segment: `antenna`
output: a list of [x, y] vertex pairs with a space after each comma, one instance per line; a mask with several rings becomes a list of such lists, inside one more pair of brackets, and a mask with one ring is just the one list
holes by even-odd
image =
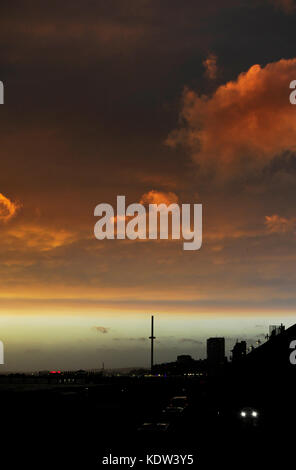
[[153, 371], [154, 359], [154, 340], [156, 337], [154, 335], [154, 316], [151, 316], [151, 336], [149, 338], [151, 341], [151, 372]]

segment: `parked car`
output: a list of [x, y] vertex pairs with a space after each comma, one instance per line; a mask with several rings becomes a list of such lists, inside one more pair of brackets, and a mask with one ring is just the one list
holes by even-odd
[[171, 399], [168, 406], [167, 407], [163, 409], [163, 413], [168, 416], [172, 416], [175, 417], [183, 415], [185, 411], [188, 406], [188, 400], [187, 396], [176, 396], [172, 398]]
[[155, 422], [151, 421], [153, 422], [145, 422], [138, 427], [137, 430], [139, 432], [147, 432], [151, 433], [166, 432], [168, 431], [170, 427], [170, 423], [164, 422]]
[[186, 396], [174, 396], [170, 401], [170, 402], [169, 406], [176, 407], [181, 407], [185, 409], [188, 405], [188, 397]]

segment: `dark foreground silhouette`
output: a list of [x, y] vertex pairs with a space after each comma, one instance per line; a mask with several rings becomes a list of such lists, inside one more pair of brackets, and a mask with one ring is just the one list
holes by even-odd
[[[190, 468], [212, 469], [222, 465], [228, 468], [244, 468], [248, 466], [259, 469], [261, 465], [291, 465], [294, 460], [295, 385], [291, 377], [286, 381], [275, 377], [273, 383], [246, 383], [242, 379], [222, 378], [199, 379], [178, 377], [119, 378], [101, 378], [101, 383], [44, 387], [8, 385], [1, 387], [1, 460], [9, 463], [9, 469], [27, 465], [31, 468], [43, 468], [48, 464], [53, 468], [112, 468], [102, 463], [105, 456], [137, 456], [144, 461], [147, 454], [172, 455], [194, 455], [194, 462]], [[186, 407], [168, 411], [173, 396], [187, 397]], [[256, 410], [256, 417], [241, 416], [243, 410]], [[145, 462], [137, 462], [134, 468], [146, 466]]]

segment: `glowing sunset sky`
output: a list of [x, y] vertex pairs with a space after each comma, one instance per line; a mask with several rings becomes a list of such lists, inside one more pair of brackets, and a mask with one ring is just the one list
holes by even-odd
[[[247, 338], [251, 344], [264, 337], [269, 324], [284, 322], [288, 326], [294, 323], [296, 270], [296, 107], [289, 103], [290, 82], [296, 79], [295, 34], [295, 11], [293, 1], [260, 0], [210, 1], [144, 0], [83, 2], [74, 0], [62, 2], [17, 1], [0, 7], [0, 77], [5, 89], [5, 104], [0, 106], [1, 167], [0, 178], [0, 337], [5, 345], [5, 370], [100, 367], [103, 360], [108, 368], [148, 364], [149, 315], [155, 314], [158, 327], [157, 360], [174, 360], [177, 354], [188, 353], [197, 358], [205, 355], [205, 341], [208, 336], [225, 335], [228, 349], [237, 338]], [[125, 195], [128, 203], [156, 200], [203, 204], [203, 245], [200, 251], [182, 251], [182, 241], [96, 240], [93, 233], [95, 206], [103, 201], [116, 206], [116, 195]]]

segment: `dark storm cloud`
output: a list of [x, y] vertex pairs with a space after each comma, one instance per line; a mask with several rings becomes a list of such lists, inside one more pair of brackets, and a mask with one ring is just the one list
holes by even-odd
[[295, 10], [295, 1], [293, 0], [268, 0], [271, 2], [276, 6], [280, 8], [284, 11], [289, 14], [294, 12]]
[[[101, 169], [112, 176], [113, 184], [118, 186], [120, 181], [128, 181], [130, 171], [117, 168], [117, 162], [124, 162], [126, 167], [145, 174], [152, 180], [155, 173], [178, 183], [188, 176], [186, 157], [163, 148], [162, 142], [176, 123], [178, 100], [184, 85], [193, 85], [202, 91], [208, 86], [203, 80], [203, 62], [210, 51], [219, 46], [218, 56], [226, 75], [234, 76], [257, 61], [261, 62], [264, 57], [254, 56], [258, 51], [257, 30], [265, 30], [259, 42], [265, 55], [263, 60], [269, 59], [272, 52], [278, 60], [278, 52], [268, 44], [277, 32], [281, 19], [274, 24], [273, 10], [268, 3], [259, 12], [253, 8], [257, 2], [213, 1], [206, 3], [200, 1], [172, 2], [131, 1], [127, 4], [120, 1], [100, 2], [30, 2], [30, 7], [20, 1], [8, 6], [4, 2], [0, 19], [2, 48], [0, 52], [2, 74], [7, 82], [7, 113], [1, 127], [2, 131], [13, 130], [16, 142], [21, 142], [21, 149], [10, 142], [4, 149], [5, 154], [13, 154], [18, 166], [29, 175], [38, 175], [34, 188], [44, 175], [44, 160], [51, 159], [50, 183], [54, 182], [58, 189], [69, 185], [69, 178], [81, 187], [99, 185], [110, 186], [110, 178], [100, 179]], [[291, 29], [284, 23], [288, 46], [294, 43]], [[256, 48], [249, 45], [255, 36], [249, 30], [250, 22], [255, 24]], [[238, 54], [233, 50], [234, 44], [239, 52], [239, 64], [232, 58]], [[247, 57], [252, 49], [252, 63]], [[26, 139], [19, 129], [30, 135]], [[81, 158], [86, 164], [81, 168]], [[266, 22], [266, 10], [270, 16]], [[225, 38], [228, 42], [223, 46]]]
[[[2, 287], [15, 305], [18, 301], [12, 291], [19, 289], [20, 300], [32, 289], [32, 300], [27, 302], [43, 304], [39, 289], [44, 289], [44, 304], [49, 304], [53, 289], [56, 294], [51, 304], [68, 305], [77, 310], [81, 305], [142, 307], [160, 305], [163, 310], [241, 307], [285, 305], [285, 301], [274, 288], [284, 289], [290, 295], [286, 304], [290, 309], [294, 301], [292, 292], [295, 275], [293, 270], [295, 241], [292, 231], [271, 234], [265, 217], [279, 216], [272, 221], [289, 221], [295, 217], [294, 162], [293, 157], [276, 156], [253, 184], [246, 180], [244, 190], [236, 180], [230, 186], [201, 188], [196, 176], [197, 172], [185, 150], [168, 148], [163, 144], [170, 131], [178, 126], [180, 99], [185, 85], [210, 99], [218, 86], [235, 80], [255, 64], [277, 63], [282, 58], [293, 57], [295, 40], [294, 16], [278, 10], [268, 0], [254, 1], [137, 1], [111, 1], [2, 2], [0, 20], [0, 50], [1, 78], [5, 83], [6, 103], [0, 110], [0, 131], [2, 159], [0, 177], [0, 192], [21, 203], [22, 208], [2, 232], [0, 252]], [[204, 246], [198, 256], [185, 256], [178, 244], [99, 242], [92, 238], [94, 206], [101, 202], [114, 203], [117, 194], [127, 194], [130, 202], [138, 201], [141, 195], [153, 190], [173, 191], [182, 202], [202, 201], [205, 209]], [[219, 74], [214, 85], [204, 77], [203, 63], [212, 51], [218, 56]], [[82, 300], [71, 298], [74, 288]], [[106, 293], [106, 298], [95, 299], [98, 294]], [[280, 273], [274, 267], [277, 262]]]
[[[100, 110], [104, 110], [104, 126], [109, 126], [114, 118], [111, 108], [116, 108], [116, 118], [114, 124], [119, 132], [118, 119], [127, 127], [128, 121], [122, 118], [127, 106], [131, 124], [136, 125], [138, 119], [135, 115], [144, 104], [149, 117], [156, 105], [175, 99], [176, 92], [180, 92], [184, 84], [190, 84], [202, 71], [202, 63], [211, 48], [221, 41], [221, 35], [216, 22], [237, 15], [226, 36], [240, 42], [240, 37], [235, 30], [236, 24], [243, 21], [245, 10], [251, 15], [255, 12], [244, 2], [203, 2], [189, 1], [182, 3], [176, 1], [146, 2], [108, 2], [66, 2], [62, 4], [55, 2], [48, 3], [32, 2], [29, 9], [24, 2], [16, 2], [18, 7], [3, 9], [1, 16], [2, 64], [3, 71], [9, 79], [9, 101], [14, 102], [22, 116], [25, 110], [23, 104], [29, 112], [38, 112], [40, 124], [56, 119], [57, 102], [60, 119], [65, 119], [67, 109], [77, 113], [67, 113], [67, 120], [74, 124], [78, 119], [80, 128], [85, 120], [88, 126], [90, 118], [97, 119], [101, 116]], [[83, 120], [76, 117], [79, 112], [84, 114]], [[150, 124], [149, 119], [145, 119], [145, 128]], [[223, 50], [222, 62], [227, 51]]]

